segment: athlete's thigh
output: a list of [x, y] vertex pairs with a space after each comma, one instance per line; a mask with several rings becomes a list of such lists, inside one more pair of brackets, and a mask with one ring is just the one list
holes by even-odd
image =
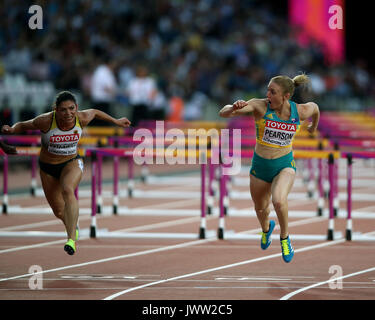
[[254, 176], [250, 174], [250, 190], [251, 196], [255, 206], [255, 209], [263, 209], [267, 207], [268, 207], [270, 199], [271, 193], [271, 183], [269, 183]]
[[284, 168], [274, 179], [272, 183], [271, 191], [272, 193], [272, 199], [274, 202], [277, 201], [283, 201], [287, 200], [288, 195], [290, 192], [293, 186], [295, 178], [296, 173], [294, 169], [290, 168]]
[[43, 190], [46, 198], [54, 213], [61, 213], [64, 209], [64, 201], [62, 195], [61, 188], [59, 182], [59, 180], [41, 170], [40, 169], [40, 174]]
[[81, 159], [75, 159], [71, 161], [70, 161], [64, 168], [61, 173], [60, 180], [60, 184], [62, 188], [71, 188], [74, 190], [78, 185], [82, 177], [83, 169], [83, 160]]

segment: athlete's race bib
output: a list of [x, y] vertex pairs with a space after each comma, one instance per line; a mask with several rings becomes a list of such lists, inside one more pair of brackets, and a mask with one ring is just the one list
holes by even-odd
[[77, 145], [80, 138], [80, 136], [77, 132], [72, 134], [54, 135], [50, 136], [48, 147], [48, 151], [53, 154], [60, 155], [74, 155], [77, 151]]
[[284, 147], [290, 145], [295, 134], [297, 130], [297, 125], [270, 120], [266, 120], [263, 137], [262, 136], [262, 141], [266, 143], [281, 147]]

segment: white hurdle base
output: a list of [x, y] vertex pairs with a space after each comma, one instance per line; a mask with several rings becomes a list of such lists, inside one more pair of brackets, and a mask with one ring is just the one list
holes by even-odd
[[66, 232], [55, 232], [35, 231], [0, 231], [0, 237], [9, 237], [26, 238], [30, 237], [53, 238], [66, 238], [67, 235]]
[[[102, 231], [100, 230], [96, 232], [96, 238], [122, 238], [127, 239], [131, 238], [136, 239], [195, 239], [199, 239], [199, 233], [170, 233], [164, 232], [166, 233], [150, 232], [110, 232], [106, 230]], [[216, 238], [216, 232], [212, 230], [205, 230], [205, 238]]]
[[[68, 234], [64, 231], [0, 231], [0, 237], [5, 237], [26, 238], [66, 238]], [[88, 228], [84, 229], [79, 229], [79, 237], [78, 241], [81, 238], [88, 238], [90, 234], [90, 230]], [[108, 230], [106, 229], [100, 229], [96, 231], [99, 232], [103, 232]]]
[[[193, 233], [174, 233], [140, 232], [123, 232], [109, 231], [105, 228], [103, 229], [96, 229], [95, 233], [97, 238], [119, 238], [117, 239], [125, 238], [148, 239], [152, 238], [161, 239], [199, 239], [199, 232]], [[66, 232], [31, 231], [0, 231], [0, 237], [30, 238], [66, 238]], [[86, 228], [87, 229], [80, 229], [79, 234], [80, 238], [90, 238], [90, 229]], [[205, 230], [205, 238], [215, 238], [217, 233], [213, 230]]]
[[[96, 230], [96, 238], [139, 239], [199, 239], [199, 233], [169, 233], [147, 232], [112, 232], [105, 228]], [[29, 238], [66, 238], [66, 232], [30, 231], [0, 231], [0, 237]], [[224, 240], [253, 240], [260, 241], [260, 234], [255, 234], [237, 233], [232, 230], [224, 230]], [[291, 234], [291, 241], [327, 241], [327, 235], [317, 234]], [[360, 232], [354, 232], [352, 235], [352, 241], [375, 241], [375, 236], [364, 234]], [[213, 230], [205, 230], [205, 239], [212, 239], [217, 238], [217, 232]], [[87, 229], [80, 229], [80, 238], [90, 238], [90, 229], [86, 228]], [[334, 232], [334, 240], [343, 239], [343, 233], [338, 231], [339, 232]], [[271, 235], [272, 240], [279, 240], [279, 235]]]
[[[224, 232], [224, 240], [255, 240], [260, 241], [261, 237], [261, 235], [259, 234], [255, 234], [237, 233], [232, 230], [227, 230], [225, 231]], [[301, 241], [326, 241], [327, 239], [327, 235], [319, 234], [290, 234], [290, 238], [292, 242], [294, 240]], [[338, 231], [334, 233], [334, 240], [337, 240], [343, 238], [343, 233]], [[271, 239], [274, 240], [280, 240], [280, 236], [276, 234], [272, 235], [271, 234]]]
[[355, 232], [353, 233], [352, 234], [352, 241], [375, 241], [375, 235], [362, 234], [361, 232]]

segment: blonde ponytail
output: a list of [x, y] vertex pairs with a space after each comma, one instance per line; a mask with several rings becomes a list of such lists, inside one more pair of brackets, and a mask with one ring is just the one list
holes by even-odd
[[309, 82], [310, 81], [308, 76], [307, 75], [303, 73], [304, 74], [298, 75], [296, 76], [292, 79], [287, 76], [280, 75], [272, 78], [270, 82], [274, 82], [279, 85], [282, 89], [283, 90], [283, 94], [290, 93], [290, 97], [292, 97], [294, 93], [295, 88], [299, 86]]
[[307, 75], [303, 73], [304, 74], [298, 75], [296, 76], [292, 79], [295, 87], [297, 87], [304, 84], [309, 83], [309, 81], [310, 81], [308, 76]]

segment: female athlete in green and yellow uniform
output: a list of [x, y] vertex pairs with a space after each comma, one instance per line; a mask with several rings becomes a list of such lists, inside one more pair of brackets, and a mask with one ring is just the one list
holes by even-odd
[[290, 262], [295, 254], [290, 241], [288, 227], [288, 205], [287, 198], [294, 182], [296, 170], [295, 162], [293, 158], [292, 145], [293, 140], [300, 127], [300, 123], [310, 118], [312, 121], [307, 130], [312, 133], [317, 129], [320, 115], [318, 105], [313, 102], [298, 104], [290, 100], [296, 87], [309, 81], [308, 77], [303, 74], [290, 79], [286, 76], [278, 76], [271, 79], [267, 91], [267, 99], [252, 99], [248, 101], [239, 100], [232, 104], [224, 106], [219, 113], [221, 117], [227, 118], [252, 113], [256, 126], [256, 144], [250, 172], [250, 191], [258, 219], [262, 228], [261, 249], [267, 249], [271, 243], [271, 235], [276, 223], [269, 219], [269, 205], [272, 201], [280, 226], [280, 240], [283, 258], [285, 262]]

